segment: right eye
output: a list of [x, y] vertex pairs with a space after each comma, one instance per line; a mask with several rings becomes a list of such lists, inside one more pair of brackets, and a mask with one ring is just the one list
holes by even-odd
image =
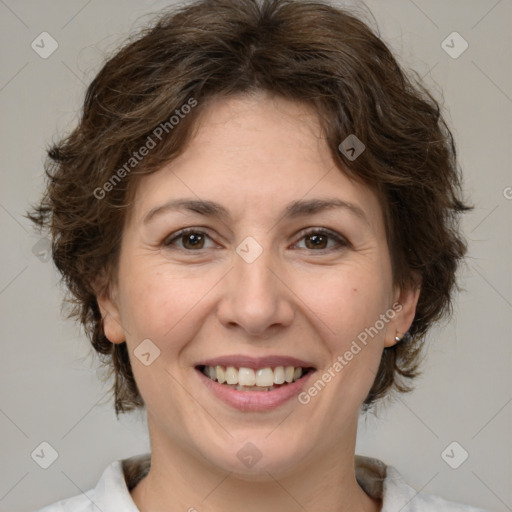
[[184, 251], [193, 252], [199, 251], [205, 249], [204, 242], [206, 238], [211, 239], [206, 233], [195, 228], [187, 228], [172, 234], [163, 241], [162, 244], [165, 248], [175, 248], [177, 243], [179, 244], [177, 248]]

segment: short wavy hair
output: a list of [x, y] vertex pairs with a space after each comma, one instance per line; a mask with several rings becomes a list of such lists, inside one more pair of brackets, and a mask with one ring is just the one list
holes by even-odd
[[[41, 201], [26, 215], [41, 229], [51, 233], [53, 260], [68, 288], [69, 317], [78, 317], [93, 346], [112, 377], [116, 415], [145, 405], [133, 376], [126, 344], [113, 344], [105, 337], [95, 284], [99, 275], [106, 276], [104, 287], [115, 281], [123, 227], [138, 181], [181, 153], [190, 138], [199, 115], [215, 97], [263, 91], [315, 107], [330, 151], [340, 171], [377, 192], [383, 211], [395, 285], [416, 287], [420, 275], [421, 289], [416, 314], [406, 337], [399, 343], [384, 350], [374, 383], [362, 406], [366, 409], [393, 389], [403, 393], [412, 390], [412, 380], [420, 373], [421, 351], [426, 333], [434, 323], [451, 314], [454, 289], [459, 289], [455, 272], [468, 247], [459, 229], [459, 214], [471, 208], [462, 197], [462, 182], [453, 137], [432, 94], [425, 88], [417, 74], [404, 71], [377, 32], [351, 12], [319, 1], [269, 0], [202, 0], [161, 14], [151, 24], [131, 37], [103, 66], [88, 88], [77, 128], [48, 150], [46, 165], [47, 187]], [[338, 148], [349, 134], [355, 134], [367, 147], [355, 161]], [[159, 142], [139, 161], [129, 160], [159, 132]]]

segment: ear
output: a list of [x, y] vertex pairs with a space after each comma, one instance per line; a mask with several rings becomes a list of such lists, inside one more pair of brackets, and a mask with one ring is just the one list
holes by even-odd
[[420, 276], [416, 273], [414, 276], [414, 282], [405, 288], [395, 287], [393, 304], [396, 312], [395, 316], [389, 323], [386, 335], [385, 343], [385, 347], [390, 347], [398, 343], [395, 337], [401, 338], [406, 334], [413, 322], [421, 289]]
[[102, 284], [99, 279], [94, 286], [97, 291], [96, 298], [102, 317], [102, 322], [104, 333], [108, 340], [113, 343], [119, 344], [127, 340], [125, 334], [122, 324], [119, 304], [118, 299], [118, 291], [116, 286], [110, 283], [106, 284], [102, 278]]

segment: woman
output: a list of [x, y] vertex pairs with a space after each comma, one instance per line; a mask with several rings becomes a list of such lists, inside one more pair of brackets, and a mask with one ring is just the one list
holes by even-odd
[[433, 97], [406, 76], [382, 41], [365, 24], [343, 10], [315, 2], [279, 0], [204, 0], [168, 14], [109, 59], [87, 91], [82, 119], [71, 135], [49, 151], [47, 194], [30, 217], [40, 226], [52, 228], [54, 260], [75, 300], [75, 312], [87, 330], [94, 347], [113, 371], [116, 414], [146, 407], [152, 454], [112, 463], [94, 490], [48, 507], [43, 511], [137, 511], [326, 510], [368, 512], [478, 510], [414, 491], [394, 468], [372, 458], [355, 456], [358, 413], [393, 391], [406, 392], [417, 373], [423, 338], [432, 325], [449, 311], [457, 267], [467, 248], [457, 228], [459, 214], [469, 209], [462, 199], [454, 144]]

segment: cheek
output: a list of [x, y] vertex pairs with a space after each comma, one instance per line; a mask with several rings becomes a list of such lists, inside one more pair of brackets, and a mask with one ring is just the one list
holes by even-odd
[[184, 329], [190, 329], [190, 316], [195, 308], [200, 308], [200, 301], [212, 286], [203, 276], [201, 280], [199, 274], [193, 275], [179, 275], [159, 266], [148, 265], [144, 268], [139, 267], [131, 271], [127, 269], [123, 291], [122, 312], [123, 322], [130, 337], [134, 343], [138, 339], [151, 338], [161, 347], [166, 340], [172, 339], [177, 340]]
[[391, 287], [385, 269], [376, 266], [358, 267], [352, 265], [327, 272], [322, 276], [317, 275], [315, 279], [309, 279], [303, 283], [301, 296], [307, 297], [305, 302], [311, 309], [324, 326], [323, 330], [334, 344], [344, 344], [375, 323], [388, 307]]
[[[314, 327], [317, 332], [321, 331], [321, 338], [329, 355], [317, 378], [328, 380], [324, 397], [326, 406], [330, 407], [334, 403], [338, 404], [331, 420], [339, 428], [343, 428], [343, 420], [364, 401], [375, 379], [382, 354], [384, 339], [389, 319], [381, 320], [389, 305], [389, 292], [390, 280], [384, 269], [374, 266], [372, 271], [368, 268], [346, 267], [343, 272], [334, 272], [324, 280], [316, 280], [317, 284], [324, 282], [324, 287], [311, 287], [307, 303], [316, 314], [309, 318], [316, 318]], [[311, 388], [312, 396], [317, 393], [314, 382]], [[324, 388], [318, 384], [319, 390]]]

